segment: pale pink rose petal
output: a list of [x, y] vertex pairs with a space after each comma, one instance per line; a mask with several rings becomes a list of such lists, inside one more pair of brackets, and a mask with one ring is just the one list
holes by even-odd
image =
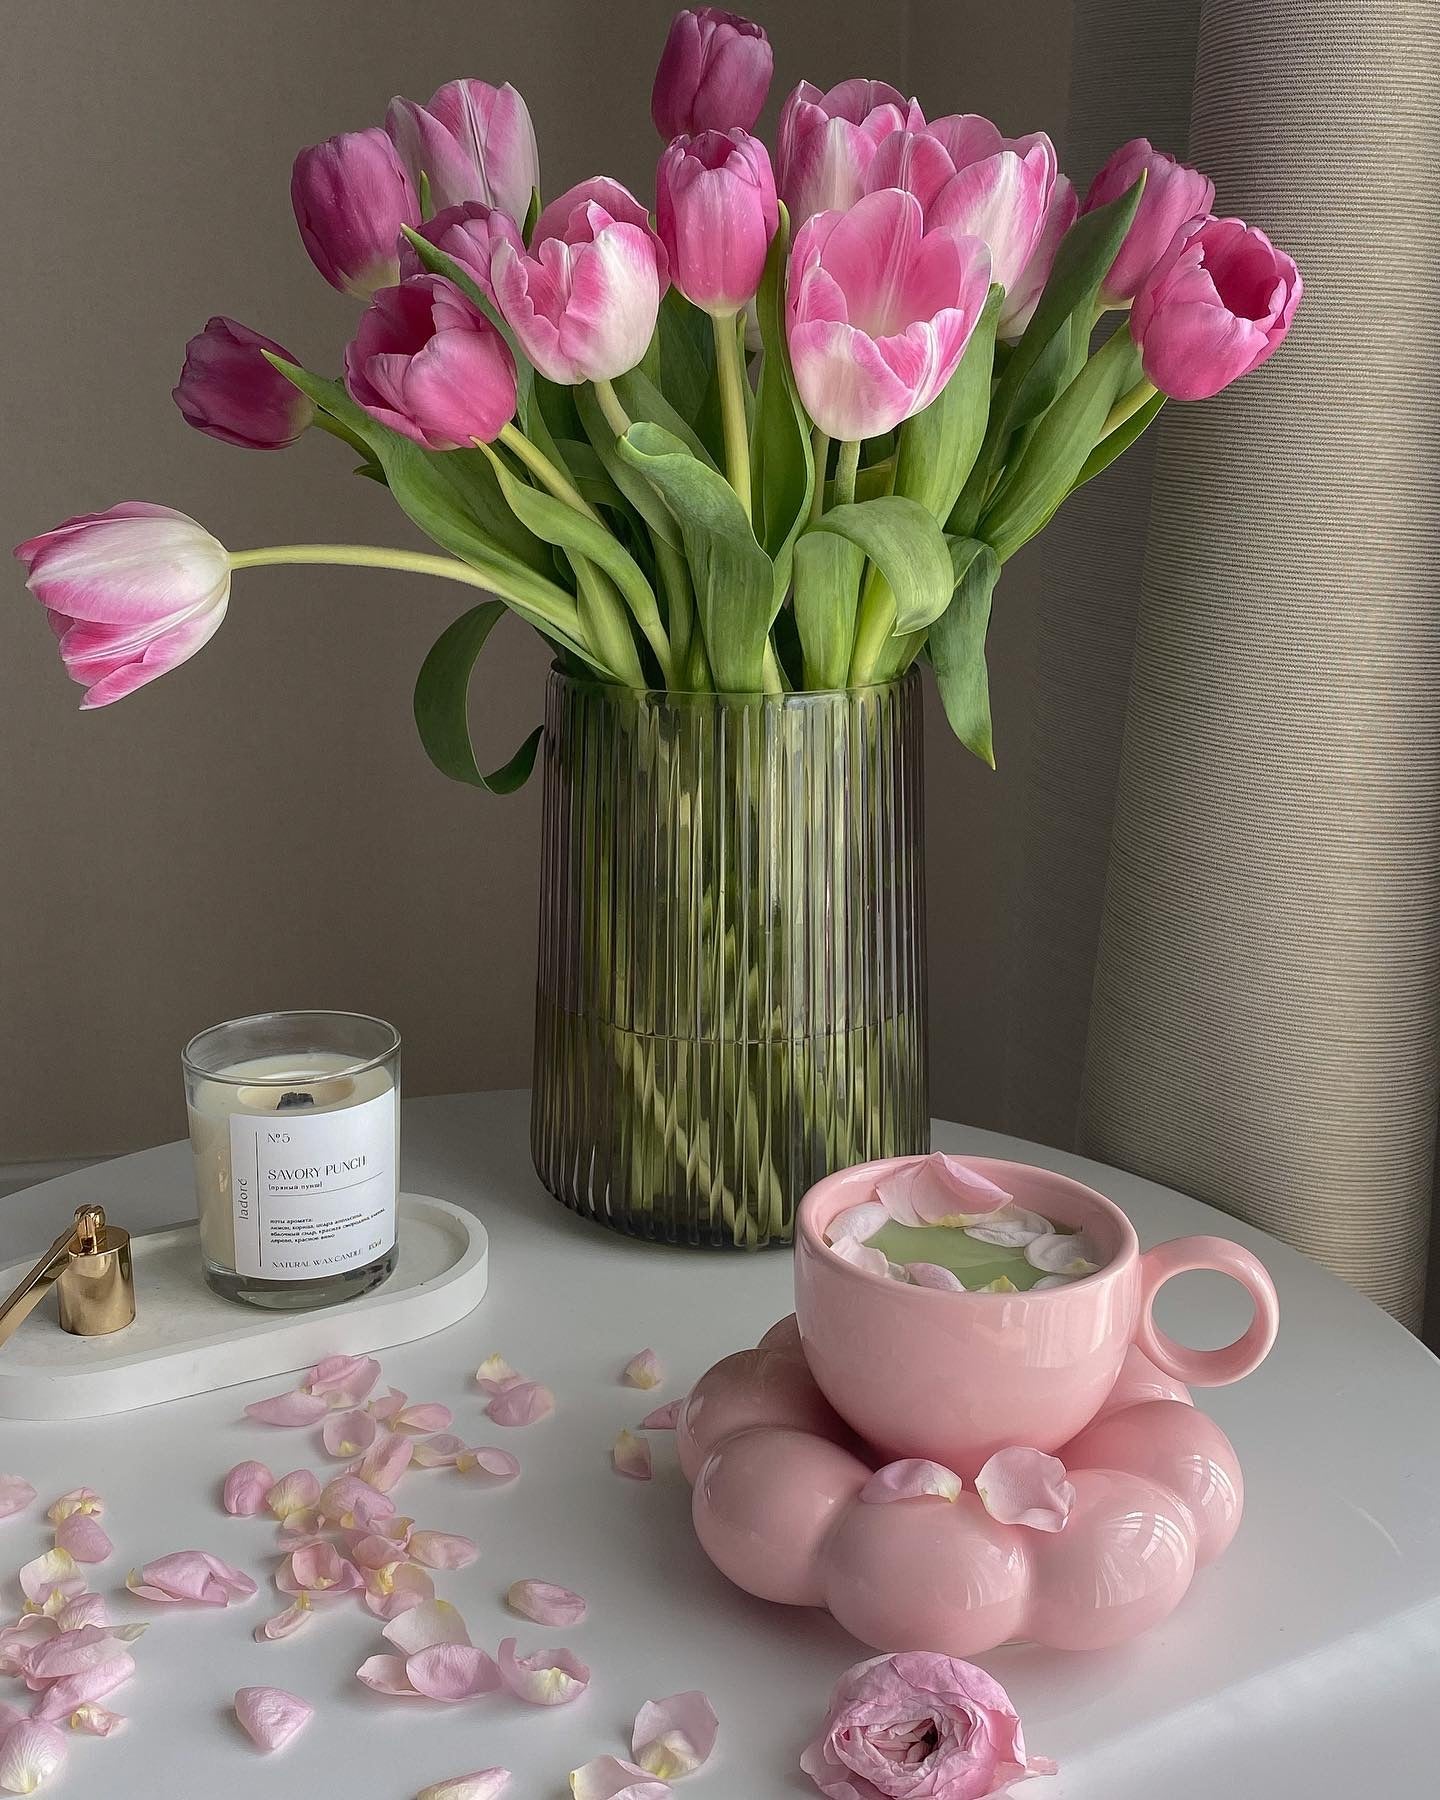
[[1026, 1261], [1032, 1266], [1050, 1274], [1078, 1278], [1094, 1273], [1100, 1265], [1101, 1257], [1097, 1247], [1082, 1230], [1071, 1234], [1051, 1232], [1038, 1236], [1025, 1246]]
[[369, 1450], [375, 1440], [377, 1431], [377, 1417], [372, 1413], [359, 1408], [327, 1414], [322, 1427], [322, 1442], [327, 1453], [334, 1457], [354, 1458]]
[[392, 1565], [404, 1559], [405, 1552], [413, 1527], [413, 1519], [397, 1516], [378, 1522], [372, 1530], [350, 1530], [343, 1533], [351, 1558], [359, 1567], [379, 1568]]
[[305, 1627], [314, 1618], [314, 1610], [309, 1596], [301, 1592], [289, 1607], [258, 1625], [252, 1633], [256, 1641], [278, 1641], [289, 1637]]
[[414, 1564], [403, 1563], [384, 1569], [365, 1571], [365, 1606], [375, 1616], [388, 1621], [435, 1598], [434, 1583], [427, 1571]]
[[641, 1421], [639, 1429], [649, 1431], [668, 1431], [677, 1429], [679, 1416], [685, 1402], [683, 1397], [665, 1403], [650, 1413]]
[[481, 1363], [476, 1372], [475, 1379], [476, 1385], [484, 1392], [492, 1396], [497, 1395], [524, 1379], [503, 1357], [493, 1353]]
[[395, 1515], [396, 1507], [391, 1499], [351, 1472], [332, 1479], [321, 1492], [318, 1503], [319, 1515], [328, 1523], [346, 1529], [369, 1529]]
[[432, 1600], [406, 1612], [383, 1627], [382, 1635], [399, 1650], [407, 1656], [440, 1644], [469, 1644], [470, 1638], [462, 1616], [456, 1607], [444, 1600]]
[[964, 1227], [966, 1234], [976, 1240], [1004, 1247], [1025, 1247], [1037, 1238], [1052, 1234], [1051, 1222], [1037, 1213], [1012, 1205], [999, 1208], [984, 1222]]
[[247, 1600], [257, 1592], [257, 1586], [252, 1578], [209, 1553], [187, 1549], [148, 1562], [139, 1572], [131, 1571], [125, 1582], [130, 1591], [141, 1597], [161, 1603], [192, 1602], [223, 1607], [235, 1600]]
[[405, 1405], [394, 1417], [390, 1424], [394, 1430], [417, 1435], [444, 1432], [454, 1420], [452, 1410], [446, 1404], [435, 1402], [418, 1402]]
[[62, 1733], [52, 1724], [32, 1719], [24, 1719], [0, 1735], [0, 1791], [20, 1795], [34, 1793], [61, 1767], [67, 1752], [67, 1745]]
[[877, 1200], [861, 1203], [843, 1210], [834, 1217], [826, 1231], [827, 1241], [833, 1246], [845, 1238], [853, 1239], [863, 1245], [890, 1221], [890, 1215], [883, 1203]]
[[511, 1770], [497, 1766], [488, 1769], [446, 1779], [428, 1786], [416, 1796], [416, 1800], [497, 1800], [511, 1781]]
[[0, 1519], [11, 1516], [27, 1508], [36, 1499], [36, 1490], [29, 1482], [20, 1476], [0, 1474]]
[[456, 1459], [455, 1466], [460, 1473], [481, 1478], [486, 1485], [503, 1483], [517, 1478], [521, 1472], [519, 1460], [508, 1451], [488, 1446], [479, 1446], [465, 1451]]
[[1047, 1275], [1034, 1282], [1029, 1291], [1033, 1292], [1069, 1286], [1075, 1277], [1060, 1275]]
[[109, 1659], [115, 1653], [109, 1648], [111, 1633], [104, 1627], [87, 1625], [61, 1631], [31, 1648], [24, 1657], [20, 1669], [28, 1687], [35, 1691], [60, 1678], [81, 1673]]
[[[81, 1593], [66, 1602], [64, 1609], [57, 1616], [56, 1623], [61, 1631], [77, 1629], [87, 1625], [109, 1627], [108, 1605], [103, 1595], [92, 1593]], [[120, 1627], [116, 1635], [131, 1631], [142, 1632], [146, 1627]]]
[[351, 1467], [348, 1472], [383, 1494], [388, 1494], [399, 1481], [411, 1462], [414, 1448], [412, 1440], [396, 1432], [382, 1430], [362, 1459]]
[[867, 1504], [884, 1504], [920, 1498], [936, 1498], [953, 1502], [960, 1495], [963, 1485], [960, 1477], [947, 1467], [928, 1459], [901, 1459], [878, 1469], [861, 1490], [860, 1501]]
[[133, 1657], [126, 1651], [117, 1651], [91, 1667], [55, 1681], [45, 1690], [33, 1716], [51, 1722], [61, 1721], [83, 1704], [104, 1698], [133, 1677], [136, 1666]]
[[523, 1380], [496, 1394], [486, 1407], [486, 1414], [496, 1424], [509, 1427], [529, 1426], [548, 1417], [554, 1412], [555, 1400], [552, 1390], [536, 1382]]
[[314, 1424], [329, 1410], [325, 1398], [296, 1389], [286, 1393], [248, 1404], [244, 1410], [247, 1416], [261, 1423], [287, 1427], [298, 1427]]
[[245, 1461], [230, 1470], [225, 1478], [222, 1494], [222, 1503], [226, 1512], [234, 1516], [254, 1516], [266, 1509], [266, 1496], [276, 1484], [276, 1478], [267, 1466], [257, 1461]]
[[964, 1285], [952, 1271], [940, 1265], [924, 1262], [912, 1262], [904, 1266], [905, 1272], [912, 1284], [925, 1288], [947, 1291], [964, 1291]]
[[569, 1627], [584, 1621], [588, 1605], [582, 1596], [562, 1586], [535, 1579], [523, 1579], [512, 1584], [506, 1595], [506, 1604], [512, 1611], [540, 1625]]
[[366, 1404], [369, 1412], [375, 1420], [387, 1424], [398, 1415], [407, 1403], [408, 1396], [401, 1391], [391, 1387], [384, 1396], [370, 1399]]
[[1055, 1533], [1064, 1527], [1076, 1497], [1061, 1460], [1031, 1447], [1013, 1446], [994, 1453], [980, 1470], [975, 1481], [976, 1491], [989, 1514], [1004, 1524], [1024, 1526]]
[[467, 1447], [459, 1436], [447, 1433], [417, 1440], [412, 1447], [412, 1462], [416, 1468], [454, 1467], [458, 1457], [466, 1452]]
[[306, 1594], [312, 1602], [340, 1597], [361, 1587], [361, 1576], [353, 1563], [342, 1557], [331, 1543], [322, 1541], [297, 1548], [287, 1557], [275, 1576], [276, 1587], [282, 1592], [293, 1595]]
[[890, 1262], [883, 1251], [863, 1244], [858, 1238], [843, 1237], [829, 1246], [833, 1255], [859, 1269], [872, 1274], [888, 1276], [890, 1271]]
[[902, 1224], [964, 1226], [980, 1222], [984, 1217], [1010, 1202], [1012, 1195], [956, 1157], [937, 1152], [893, 1170], [876, 1184], [875, 1197], [884, 1207], [889, 1217]]
[[259, 1749], [267, 1753], [280, 1749], [294, 1738], [308, 1723], [315, 1709], [300, 1697], [276, 1687], [241, 1687], [234, 1696], [234, 1710], [241, 1725]]
[[48, 1641], [58, 1634], [60, 1628], [55, 1619], [27, 1613], [14, 1623], [0, 1629], [0, 1675], [19, 1675], [23, 1673], [29, 1654], [36, 1646]]
[[627, 1430], [622, 1431], [613, 1443], [611, 1455], [612, 1465], [616, 1473], [634, 1480], [649, 1481], [653, 1475], [653, 1463], [651, 1447], [647, 1440]]
[[663, 1369], [654, 1349], [646, 1348], [631, 1358], [624, 1367], [621, 1378], [623, 1384], [633, 1388], [648, 1390], [660, 1385], [664, 1379]]
[[83, 1513], [77, 1513], [66, 1518], [55, 1528], [56, 1547], [67, 1551], [77, 1563], [94, 1565], [105, 1562], [113, 1552], [113, 1544], [104, 1529], [94, 1516]]
[[67, 1519], [80, 1514], [101, 1517], [105, 1511], [105, 1501], [96, 1491], [87, 1487], [77, 1487], [62, 1495], [47, 1509], [46, 1518], [53, 1525], [57, 1526]]
[[381, 1654], [368, 1658], [356, 1672], [359, 1681], [377, 1693], [398, 1697], [419, 1698], [418, 1692], [410, 1682], [406, 1670], [406, 1659], [396, 1655]]
[[28, 1714], [4, 1701], [0, 1701], [0, 1739], [2, 1739], [7, 1731], [27, 1718]]
[[406, 1674], [415, 1690], [428, 1698], [448, 1702], [466, 1701], [497, 1690], [503, 1683], [494, 1657], [470, 1644], [447, 1644], [433, 1646], [410, 1655], [406, 1661]]
[[654, 1777], [641, 1768], [610, 1755], [602, 1755], [570, 1773], [570, 1786], [573, 1800], [666, 1800], [674, 1791], [668, 1782]]
[[321, 1484], [313, 1472], [304, 1469], [294, 1471], [278, 1479], [265, 1495], [265, 1503], [274, 1516], [282, 1522], [315, 1509], [321, 1497]]
[[67, 1721], [71, 1729], [99, 1737], [108, 1737], [125, 1723], [123, 1716], [106, 1708], [87, 1701], [75, 1709]]
[[68, 1551], [57, 1548], [42, 1554], [23, 1565], [19, 1571], [19, 1582], [26, 1599], [38, 1606], [57, 1596], [62, 1599], [76, 1596], [85, 1590], [87, 1582], [77, 1563]]
[[409, 1551], [415, 1562], [432, 1569], [461, 1569], [469, 1566], [477, 1559], [478, 1549], [474, 1542], [465, 1536], [436, 1531], [413, 1531], [409, 1541]]
[[667, 1781], [693, 1773], [709, 1759], [714, 1749], [720, 1724], [708, 1697], [701, 1691], [690, 1691], [645, 1703], [636, 1718], [632, 1738], [632, 1754], [637, 1765], [651, 1775]]
[[516, 1638], [506, 1638], [498, 1645], [498, 1664], [506, 1688], [517, 1697], [531, 1704], [549, 1706], [565, 1704], [576, 1698], [588, 1687], [590, 1670], [567, 1649], [544, 1650], [523, 1656], [517, 1654]]
[[370, 1356], [338, 1355], [326, 1358], [307, 1372], [300, 1386], [311, 1395], [324, 1398], [331, 1409], [342, 1409], [358, 1406], [369, 1394], [379, 1380], [381, 1369], [378, 1360]]

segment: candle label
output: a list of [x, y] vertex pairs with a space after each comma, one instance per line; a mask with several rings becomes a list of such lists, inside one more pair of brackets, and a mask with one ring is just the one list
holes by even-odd
[[296, 1107], [259, 1116], [234, 1114], [230, 1117], [231, 1185], [237, 1274], [274, 1279], [315, 1279], [364, 1266], [390, 1250], [396, 1238], [396, 1096], [394, 1089], [350, 1107], [314, 1113]]

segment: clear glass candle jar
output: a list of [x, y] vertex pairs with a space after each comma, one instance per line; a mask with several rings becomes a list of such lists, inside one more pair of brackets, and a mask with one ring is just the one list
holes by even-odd
[[211, 1288], [226, 1298], [276, 1310], [329, 1306], [371, 1291], [393, 1272], [397, 1253], [400, 1039], [393, 1025], [366, 1015], [321, 1011], [262, 1014], [213, 1026], [188, 1043], [182, 1057], [194, 1162], [204, 1274]]

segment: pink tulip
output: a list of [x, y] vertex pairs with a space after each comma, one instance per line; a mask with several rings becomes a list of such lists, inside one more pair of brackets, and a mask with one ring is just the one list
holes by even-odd
[[1215, 198], [1214, 184], [1204, 174], [1153, 148], [1146, 138], [1136, 138], [1118, 148], [1094, 178], [1082, 208], [1088, 213], [1126, 193], [1143, 173], [1147, 180], [1133, 223], [1100, 289], [1100, 301], [1111, 307], [1122, 307], [1132, 300], [1147, 276], [1171, 245], [1177, 232], [1186, 221], [1209, 215]]
[[232, 445], [265, 450], [280, 449], [296, 441], [313, 422], [314, 403], [273, 367], [262, 353], [267, 350], [293, 362], [291, 353], [272, 340], [225, 316], [211, 317], [203, 331], [187, 342], [185, 361], [173, 397], [185, 420], [197, 429]]
[[1022, 272], [1007, 292], [998, 329], [999, 336], [1008, 341], [1017, 340], [1030, 323], [1049, 277], [1061, 242], [1078, 216], [1079, 200], [1072, 183], [1062, 172], [1056, 178], [1038, 241]]
[[531, 118], [522, 96], [508, 83], [498, 88], [476, 79], [450, 81], [439, 89], [425, 106], [396, 96], [387, 110], [386, 129], [417, 191], [424, 173], [435, 210], [477, 200], [523, 222], [539, 180], [538, 152]]
[[[580, 203], [551, 236], [536, 232], [529, 252], [505, 240], [496, 247], [491, 273], [498, 306], [530, 361], [548, 379], [568, 385], [616, 377], [634, 367], [642, 358], [654, 334], [661, 291], [660, 255], [650, 229], [617, 216], [597, 200]], [[629, 205], [640, 205], [627, 193]]]
[[[444, 208], [418, 228], [418, 234], [452, 258], [493, 303], [490, 270], [495, 246], [503, 238], [520, 244], [519, 229], [509, 214], [473, 200]], [[401, 281], [428, 273], [412, 243], [404, 238], [400, 247], [399, 268]]]
[[780, 119], [777, 159], [777, 186], [796, 227], [820, 211], [847, 209], [863, 194], [868, 171], [882, 142], [894, 132], [922, 127], [925, 121], [917, 104], [883, 82], [851, 78], [824, 93], [802, 81], [786, 100]]
[[172, 509], [141, 502], [126, 502], [97, 514], [78, 516], [19, 546], [14, 553], [27, 569], [27, 585], [48, 611], [67, 673], [87, 689], [81, 708], [92, 709], [116, 701], [185, 661], [203, 646], [223, 622], [230, 590], [230, 564], [226, 549], [194, 520]]
[[757, 23], [721, 9], [707, 6], [678, 13], [672, 23], [657, 71], [651, 98], [652, 119], [664, 139], [714, 130], [751, 129], [763, 106], [773, 73], [773, 53], [766, 33]]
[[1137, 292], [1129, 323], [1148, 379], [1159, 390], [1174, 399], [1195, 400], [1209, 398], [1268, 359], [1285, 339], [1304, 288], [1293, 259], [1274, 247], [1264, 233], [1237, 218], [1209, 218], [1186, 224]]
[[362, 317], [355, 337], [344, 352], [345, 384], [352, 398], [376, 420], [433, 450], [447, 450], [494, 439], [513, 416], [517, 399], [516, 369], [509, 348], [495, 327], [457, 287], [441, 277], [425, 274], [380, 291]]
[[[1053, 144], [1042, 133], [1022, 155], [1008, 148], [962, 168], [949, 180], [926, 209], [926, 227], [949, 226], [985, 240], [991, 248], [992, 280], [1010, 293], [1025, 272], [1040, 241], [1057, 176], [1057, 163]], [[1009, 324], [1002, 307], [1001, 329]]]
[[291, 201], [305, 247], [320, 273], [337, 289], [363, 298], [398, 279], [398, 243], [401, 225], [419, 225], [420, 215], [416, 192], [387, 135], [377, 127], [358, 132], [345, 133], [300, 151], [292, 168]]
[[648, 234], [656, 252], [662, 298], [670, 283], [668, 257], [661, 239], [652, 226], [650, 216], [638, 198], [616, 180], [605, 176], [595, 176], [578, 183], [547, 204], [540, 214], [532, 233], [532, 243], [538, 245], [549, 237], [578, 242], [587, 231], [583, 208], [592, 203], [598, 204], [613, 220], [637, 226]]
[[984, 242], [948, 225], [924, 232], [920, 203], [912, 196], [890, 188], [863, 197], [847, 212], [823, 212], [800, 229], [791, 248], [787, 281], [787, 334], [799, 392], [812, 420], [831, 437], [852, 440], [883, 434], [924, 407], [941, 391], [956, 368], [984, 304], [990, 280], [991, 258]]
[[717, 318], [733, 315], [758, 292], [769, 244], [778, 227], [778, 205], [768, 152], [761, 141], [738, 129], [677, 138], [662, 155], [657, 177], [657, 223], [676, 286], [691, 303]]

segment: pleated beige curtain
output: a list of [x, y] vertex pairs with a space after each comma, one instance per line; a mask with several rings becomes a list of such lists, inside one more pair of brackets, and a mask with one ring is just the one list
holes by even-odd
[[[1196, 7], [1077, 1], [1071, 167], [1151, 120], [1156, 141], [1182, 142], [1176, 115], [1187, 54], [1194, 60], [1188, 155], [1216, 178], [1221, 209], [1262, 222], [1300, 261], [1308, 291], [1290, 344], [1264, 371], [1202, 407], [1168, 407], [1143, 464], [1049, 535], [1050, 579], [1035, 634], [1037, 741], [1016, 903], [1017, 984], [1028, 980], [1008, 1058], [1009, 1124], [1167, 1181], [1261, 1225], [1331, 1266], [1412, 1327], [1422, 1316], [1440, 1073], [1440, 193], [1428, 173], [1440, 164], [1440, 14], [1433, 0], [1204, 0]], [[1135, 31], [1134, 91], [1117, 105], [1116, 33]]]

